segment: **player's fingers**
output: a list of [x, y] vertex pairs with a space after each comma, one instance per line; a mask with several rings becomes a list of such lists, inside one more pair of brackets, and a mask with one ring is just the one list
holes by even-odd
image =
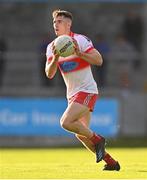
[[56, 55], [58, 54], [58, 53], [56, 49], [54, 51], [55, 56]]
[[57, 57], [61, 56], [60, 55], [56, 49], [54, 51], [54, 55]]
[[54, 44], [52, 44], [52, 51], [54, 55], [57, 54], [57, 51]]
[[74, 45], [77, 47], [78, 46], [77, 41], [73, 38], [72, 37]]
[[56, 57], [57, 61], [60, 55], [56, 49], [54, 42], [54, 40], [51, 45], [52, 47], [52, 51], [53, 55]]

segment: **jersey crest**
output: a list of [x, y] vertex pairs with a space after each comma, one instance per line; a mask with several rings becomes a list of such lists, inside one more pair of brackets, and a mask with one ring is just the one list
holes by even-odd
[[65, 72], [69, 72], [74, 70], [78, 67], [79, 63], [78, 62], [70, 61], [66, 61], [68, 62], [63, 62], [63, 63], [59, 65], [61, 69], [61, 71]]

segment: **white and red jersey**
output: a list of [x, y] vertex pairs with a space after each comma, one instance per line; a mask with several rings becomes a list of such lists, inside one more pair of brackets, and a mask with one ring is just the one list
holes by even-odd
[[[82, 91], [84, 92], [98, 94], [97, 84], [96, 83], [93, 77], [90, 64], [83, 59], [80, 58], [76, 55], [70, 55], [72, 56], [64, 57], [59, 57], [58, 64], [58, 66], [62, 75], [67, 88], [67, 98], [69, 98], [76, 94], [78, 92]], [[79, 48], [81, 52], [88, 52], [93, 49], [94, 49], [92, 42], [85, 36], [80, 34], [76, 34], [71, 32], [71, 34], [70, 35], [77, 41]], [[47, 57], [47, 61], [51, 61], [52, 59], [53, 54], [52, 51], [52, 41], [47, 47], [46, 55]]]

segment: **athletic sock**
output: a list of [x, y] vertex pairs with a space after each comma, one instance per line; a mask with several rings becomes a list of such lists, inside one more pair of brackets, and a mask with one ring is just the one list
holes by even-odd
[[108, 164], [111, 165], [115, 165], [117, 162], [107, 153], [106, 152], [103, 160]]
[[93, 133], [93, 136], [89, 139], [95, 144], [96, 144], [100, 142], [102, 138], [102, 137], [98, 135], [95, 133]]

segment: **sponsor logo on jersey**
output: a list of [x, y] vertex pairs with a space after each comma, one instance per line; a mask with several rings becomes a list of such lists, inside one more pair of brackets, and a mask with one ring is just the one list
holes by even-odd
[[62, 62], [64, 63], [60, 64], [60, 67], [63, 72], [68, 72], [72, 71], [78, 67], [79, 63], [78, 62], [70, 61], [68, 62]]

